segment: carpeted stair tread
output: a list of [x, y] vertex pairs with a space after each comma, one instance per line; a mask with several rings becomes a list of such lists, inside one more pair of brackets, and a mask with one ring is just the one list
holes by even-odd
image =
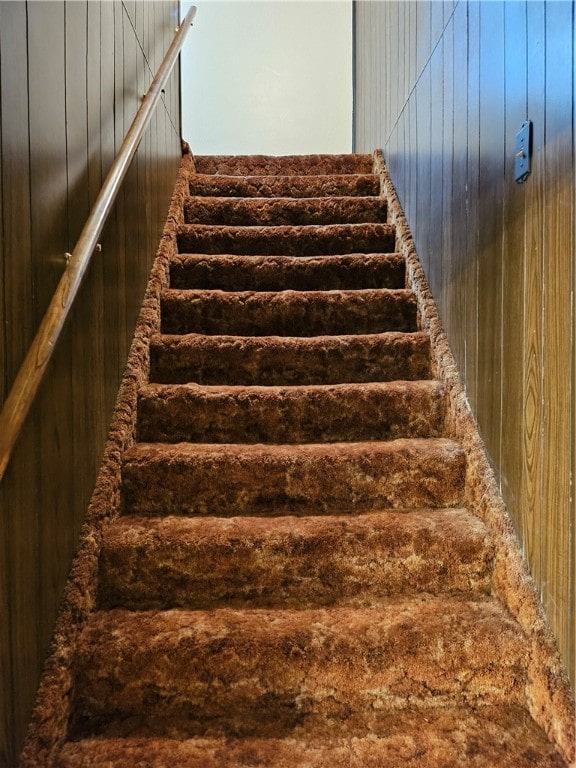
[[342, 174], [303, 176], [278, 175], [266, 176], [259, 175], [251, 176], [238, 176], [206, 174], [193, 174], [189, 181], [189, 191], [191, 195], [234, 197], [258, 197], [263, 198], [286, 197], [290, 198], [313, 197], [370, 196], [379, 194], [380, 184], [378, 177], [370, 173], [368, 174]]
[[161, 299], [161, 332], [165, 334], [185, 334], [190, 333], [249, 336], [315, 336], [383, 333], [391, 331], [412, 332], [417, 330], [417, 306], [413, 291], [406, 289], [374, 289], [343, 291], [228, 292], [217, 290], [172, 290], [163, 291]]
[[306, 608], [337, 605], [377, 605], [390, 595], [453, 592], [478, 593], [489, 592], [493, 551], [484, 524], [465, 509], [426, 509], [396, 512], [386, 511], [352, 517], [342, 516], [298, 518], [291, 516], [271, 518], [238, 517], [234, 518], [120, 517], [106, 531], [100, 560], [99, 603], [101, 608], [122, 607], [134, 610], [181, 607], [200, 609], [235, 607]]
[[333, 514], [342, 509], [360, 512], [385, 508], [447, 507], [462, 505], [465, 471], [465, 455], [460, 445], [444, 438], [400, 439], [384, 442], [283, 445], [243, 444], [139, 443], [125, 452], [122, 473], [124, 512], [128, 514], [181, 514], [219, 516], [287, 514]]
[[260, 291], [370, 289], [383, 288], [400, 289], [405, 287], [405, 259], [399, 254], [358, 254], [335, 256], [297, 257], [289, 256], [247, 256], [222, 254], [179, 254], [170, 261], [170, 284], [172, 289], [218, 289], [228, 291], [256, 290]]
[[404, 707], [408, 699], [412, 709], [453, 705], [522, 704], [527, 677], [524, 638], [520, 628], [495, 599], [424, 596], [373, 608], [287, 609], [131, 611], [116, 609], [92, 613], [79, 639], [75, 665], [75, 717], [70, 729], [73, 738], [102, 733], [112, 735], [174, 735], [180, 738], [204, 735], [266, 736], [289, 731], [313, 714], [343, 719], [346, 714], [374, 709], [395, 710]]
[[253, 738], [237, 739], [220, 737], [179, 740], [175, 739], [138, 737], [116, 738], [89, 738], [65, 744], [58, 764], [59, 768], [131, 768], [135, 766], [161, 768], [333, 768], [485, 768], [565, 768], [565, 763], [524, 708], [517, 706], [487, 706], [477, 707], [428, 708], [425, 713], [418, 711], [366, 714], [366, 724], [358, 726], [353, 718], [334, 720], [329, 718], [324, 728], [319, 725], [310, 733], [297, 726], [283, 738]]
[[387, 207], [384, 198], [378, 196], [366, 197], [295, 198], [253, 198], [193, 196], [184, 201], [185, 222], [191, 224], [221, 224], [242, 226], [347, 224], [381, 222], [387, 222]]
[[200, 174], [219, 174], [243, 176], [260, 175], [304, 175], [349, 174], [368, 174], [373, 172], [373, 163], [372, 156], [368, 154], [317, 154], [313, 155], [194, 155], [195, 171]]
[[150, 348], [150, 380], [159, 383], [185, 383], [243, 385], [292, 385], [371, 382], [395, 380], [420, 380], [430, 378], [430, 344], [428, 335], [422, 332], [404, 333], [391, 332], [382, 334], [308, 337], [274, 337], [210, 336], [198, 334], [180, 335], [159, 335], [152, 338]]
[[392, 439], [403, 437], [438, 437], [442, 434], [445, 404], [443, 386], [437, 381], [394, 382], [278, 387], [237, 386], [233, 387], [203, 386], [195, 384], [149, 384], [140, 389], [138, 403], [138, 440], [145, 442], [207, 442], [211, 443], [252, 442], [290, 443], [313, 442], [349, 442]]
[[239, 226], [182, 224], [179, 229], [178, 238], [178, 249], [180, 253], [228, 253], [238, 255], [279, 255], [304, 256], [341, 254], [363, 252], [395, 252], [395, 229], [391, 224], [371, 223], [369, 224], [344, 224], [288, 226]]

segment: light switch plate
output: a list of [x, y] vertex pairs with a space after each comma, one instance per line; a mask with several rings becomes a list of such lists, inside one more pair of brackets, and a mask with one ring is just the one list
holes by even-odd
[[522, 125], [516, 136], [515, 149], [515, 181], [518, 183], [524, 183], [530, 174], [531, 170], [532, 138], [532, 122], [527, 119]]

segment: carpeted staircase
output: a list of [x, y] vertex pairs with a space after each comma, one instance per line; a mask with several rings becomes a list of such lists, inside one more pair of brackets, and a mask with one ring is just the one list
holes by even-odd
[[64, 768], [87, 766], [218, 768], [292, 768], [566, 766], [566, 761], [536, 721], [527, 693], [531, 648], [524, 628], [492, 590], [497, 547], [487, 525], [466, 502], [467, 453], [447, 427], [448, 393], [438, 377], [415, 293], [408, 285], [406, 267], [370, 155], [292, 157], [199, 157], [185, 181], [190, 193], [179, 201], [178, 251], [169, 258], [169, 287], [161, 293], [161, 331], [151, 337], [149, 382], [138, 387], [136, 441], [122, 455], [121, 513], [102, 529], [96, 605], [81, 628], [73, 653], [68, 734], [56, 764]]

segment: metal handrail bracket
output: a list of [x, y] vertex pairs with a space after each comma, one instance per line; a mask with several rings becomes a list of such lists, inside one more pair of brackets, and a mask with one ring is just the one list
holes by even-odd
[[4, 475], [14, 447], [37, 392], [65, 322], [97, 245], [101, 233], [129, 167], [175, 63], [196, 13], [197, 7], [192, 5], [181, 24], [148, 90], [114, 161], [88, 217], [73, 251], [67, 257], [67, 264], [38, 330], [22, 364], [0, 414], [0, 482]]

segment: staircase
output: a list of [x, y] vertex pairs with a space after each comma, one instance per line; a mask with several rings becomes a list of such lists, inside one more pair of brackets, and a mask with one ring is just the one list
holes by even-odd
[[292, 157], [199, 157], [185, 179], [189, 194], [179, 199], [178, 251], [169, 257], [169, 286], [161, 293], [160, 331], [151, 337], [149, 379], [138, 390], [136, 441], [122, 455], [121, 513], [102, 529], [96, 610], [90, 612], [74, 646], [69, 731], [55, 764], [64, 768], [95, 766], [324, 768], [490, 766], [566, 766], [564, 758], [533, 719], [527, 696], [531, 647], [524, 629], [492, 588], [497, 548], [487, 524], [467, 505], [467, 451], [447, 427], [448, 392], [437, 374], [415, 293], [408, 286], [405, 264], [370, 155]]

